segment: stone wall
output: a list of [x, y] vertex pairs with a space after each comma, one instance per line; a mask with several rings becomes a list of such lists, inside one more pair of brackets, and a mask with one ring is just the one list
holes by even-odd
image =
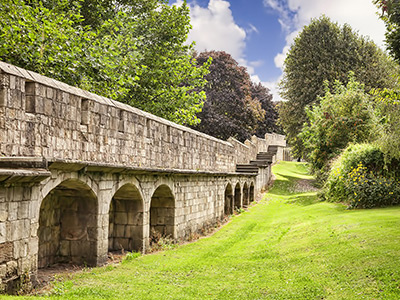
[[24, 275], [30, 275], [34, 281], [38, 269], [57, 263], [100, 265], [106, 263], [108, 251], [122, 250], [146, 252], [150, 244], [159, 234], [176, 240], [187, 239], [204, 228], [218, 222], [233, 212], [249, 205], [270, 181], [271, 165], [265, 162], [244, 173], [236, 173], [236, 164], [247, 164], [261, 152], [267, 152], [270, 145], [278, 146], [277, 156], [284, 156], [285, 141], [283, 136], [267, 133], [264, 139], [255, 137], [242, 143], [232, 138], [223, 141], [170, 122], [134, 108], [5, 63], [0, 62], [0, 291], [11, 292]]
[[[256, 151], [249, 151], [249, 147], [233, 139], [226, 142], [173, 123], [132, 107], [79, 89], [26, 70], [0, 62], [0, 112], [2, 116], [0, 124], [0, 154], [6, 156], [32, 156], [43, 157], [50, 161], [85, 161], [145, 168], [158, 168], [198, 170], [217, 172], [234, 172], [236, 164], [252, 160]], [[268, 139], [273, 143], [284, 141], [283, 136], [271, 135]]]

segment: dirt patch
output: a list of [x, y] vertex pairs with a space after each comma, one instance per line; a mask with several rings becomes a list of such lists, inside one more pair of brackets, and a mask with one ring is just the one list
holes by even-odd
[[[35, 286], [34, 290], [29, 295], [38, 295], [47, 293], [51, 291], [53, 287], [51, 283], [58, 280], [63, 280], [67, 279], [71, 277], [75, 274], [84, 270], [87, 270], [88, 268], [84, 266], [80, 266], [69, 264], [56, 264], [46, 268], [38, 269], [36, 281], [34, 284]], [[126, 253], [118, 251], [108, 253], [108, 258], [107, 265], [118, 264], [122, 261]]]
[[315, 185], [315, 180], [301, 179], [299, 180], [297, 180], [294, 188], [294, 192], [299, 193], [311, 192], [315, 192], [319, 190]]

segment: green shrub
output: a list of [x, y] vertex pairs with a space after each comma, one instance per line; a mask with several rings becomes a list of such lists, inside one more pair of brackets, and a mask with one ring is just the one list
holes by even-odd
[[351, 170], [345, 183], [346, 186], [350, 194], [349, 199], [349, 208], [366, 208], [395, 205], [400, 203], [400, 188], [399, 181], [393, 178], [375, 174], [371, 171], [368, 172], [368, 168], [361, 163], [356, 167]]
[[339, 81], [335, 82], [333, 92], [327, 90], [324, 96], [319, 98], [320, 102], [306, 109], [307, 116], [309, 122], [305, 123], [303, 128], [299, 136], [302, 140], [305, 148], [306, 158], [311, 165], [313, 173], [320, 179], [325, 180], [330, 168], [330, 162], [336, 157], [351, 143], [357, 143], [366, 142], [371, 139], [371, 129], [374, 128], [374, 118], [371, 97], [364, 90], [364, 86], [355, 80], [354, 73], [349, 73], [349, 80], [346, 86], [342, 85]]
[[380, 149], [376, 146], [371, 144], [354, 144], [346, 148], [333, 164], [324, 188], [324, 196], [328, 201], [339, 202], [344, 202], [352, 208], [366, 208], [399, 204], [400, 194], [400, 188], [398, 180], [394, 179], [398, 176], [396, 169], [397, 163], [393, 162], [390, 166], [384, 164], [384, 156]]

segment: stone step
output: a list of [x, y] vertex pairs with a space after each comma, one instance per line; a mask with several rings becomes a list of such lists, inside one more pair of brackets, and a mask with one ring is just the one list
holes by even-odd
[[250, 164], [237, 164], [236, 167], [236, 172], [241, 173], [258, 173], [258, 166]]
[[268, 153], [269, 152], [276, 154], [278, 150], [278, 147], [280, 146], [274, 145], [269, 145], [268, 149]]
[[272, 159], [271, 161], [269, 160], [253, 160], [249, 162], [251, 163], [249, 164], [254, 165], [258, 167], [266, 167], [272, 163]]
[[272, 163], [273, 157], [275, 154], [276, 153], [264, 152], [260, 152], [259, 154], [258, 152], [256, 159], [258, 160], [262, 160], [271, 161]]

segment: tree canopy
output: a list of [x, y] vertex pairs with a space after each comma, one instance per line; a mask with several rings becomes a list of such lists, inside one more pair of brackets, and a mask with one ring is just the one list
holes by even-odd
[[271, 102], [272, 96], [266, 88], [261, 85], [257, 85], [252, 82], [246, 68], [239, 65], [228, 53], [221, 51], [206, 51], [197, 55], [196, 59], [200, 66], [208, 61], [211, 56], [212, 63], [209, 69], [210, 73], [206, 75], [207, 83], [204, 88], [207, 98], [202, 111], [197, 114], [197, 118], [201, 119], [201, 123], [193, 128], [221, 139], [226, 139], [230, 137], [234, 137], [241, 141], [249, 138], [259, 130], [260, 135], [275, 130], [275, 123], [276, 113]]
[[367, 92], [372, 88], [383, 87], [390, 87], [395, 83], [391, 75], [397, 71], [398, 67], [371, 41], [367, 38], [360, 36], [347, 25], [340, 26], [324, 16], [317, 19], [313, 19], [309, 25], [304, 27], [302, 31], [296, 38], [288, 53], [284, 66], [284, 72], [280, 87], [282, 97], [287, 100], [279, 106], [280, 122], [287, 136], [287, 140], [292, 147], [295, 155], [302, 156], [304, 149], [302, 142], [298, 135], [307, 119], [304, 107], [314, 103], [318, 103], [318, 97], [324, 95], [324, 80], [332, 84], [337, 80], [346, 84], [348, 72], [353, 70], [356, 80], [364, 84]]
[[259, 101], [261, 105], [261, 108], [265, 111], [264, 118], [258, 120], [255, 131], [253, 133], [260, 138], [264, 138], [266, 133], [282, 133], [282, 129], [278, 126], [277, 122], [278, 118], [278, 113], [276, 105], [273, 101], [273, 96], [268, 88], [260, 83], [256, 83], [252, 82], [251, 87], [251, 96], [254, 101]]
[[397, 62], [400, 62], [400, 5], [399, 1], [393, 0], [375, 0], [373, 1], [382, 11], [380, 18], [385, 22], [386, 28], [385, 39], [386, 37], [386, 44], [390, 54], [392, 55]]
[[185, 2], [180, 6], [169, 6], [168, 1], [160, 0], [79, 0], [75, 1], [59, 0], [5, 0], [0, 2], [0, 60], [29, 69], [104, 96], [127, 103], [165, 118], [183, 124], [197, 124], [196, 113], [200, 111], [206, 95], [201, 89], [205, 82], [203, 76], [207, 74], [208, 62], [198, 67], [191, 54], [193, 46], [185, 44], [190, 27], [189, 10]]

